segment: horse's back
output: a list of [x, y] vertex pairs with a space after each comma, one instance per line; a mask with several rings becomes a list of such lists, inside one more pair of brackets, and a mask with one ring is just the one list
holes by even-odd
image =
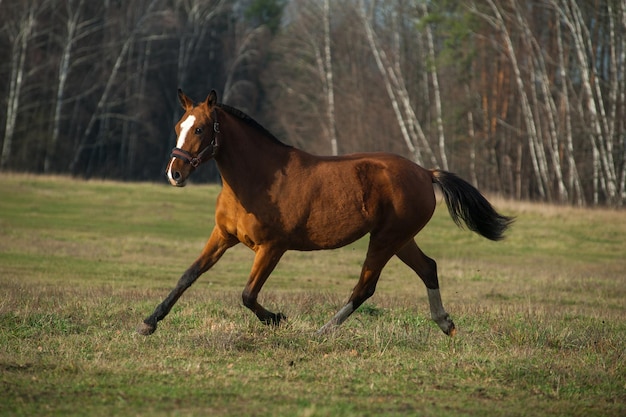
[[[435, 206], [435, 197], [430, 172], [405, 158], [389, 153], [361, 153], [335, 157], [318, 157], [313, 164], [309, 162], [306, 172], [306, 182], [315, 192], [309, 193], [309, 199], [300, 197], [299, 201], [314, 208], [311, 217], [320, 219], [318, 223], [354, 231], [353, 235], [360, 235], [385, 228], [395, 228], [403, 230], [410, 234], [416, 234], [432, 216]], [[307, 185], [300, 183], [299, 190], [307, 189]]]
[[225, 187], [218, 201], [216, 212], [217, 222], [225, 233], [237, 237], [240, 241], [253, 248], [270, 241], [287, 249], [310, 250], [337, 248], [350, 243], [368, 233], [376, 233], [386, 230], [405, 235], [409, 238], [418, 232], [431, 217], [436, 205], [430, 172], [408, 160], [396, 155], [385, 153], [365, 153], [334, 157], [319, 157], [294, 149], [288, 163], [276, 171], [272, 182], [268, 189], [256, 192], [253, 197], [244, 199], [235, 195]]

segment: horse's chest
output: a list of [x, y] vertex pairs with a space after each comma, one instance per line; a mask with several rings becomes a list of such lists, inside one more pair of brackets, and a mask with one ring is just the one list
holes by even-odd
[[239, 213], [235, 216], [229, 216], [228, 220], [219, 223], [229, 235], [234, 236], [243, 244], [253, 249], [272, 240], [274, 240], [275, 236], [268, 222], [262, 220], [252, 213]]

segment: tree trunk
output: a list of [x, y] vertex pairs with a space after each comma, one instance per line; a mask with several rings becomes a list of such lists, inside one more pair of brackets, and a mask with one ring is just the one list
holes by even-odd
[[[595, 94], [590, 81], [592, 77], [597, 78], [593, 67], [589, 66], [587, 54], [592, 51], [588, 32], [586, 28], [579, 8], [575, 0], [564, 0], [558, 8], [564, 21], [571, 32], [574, 42], [574, 46], [578, 61], [584, 97], [583, 98], [590, 122], [589, 139], [593, 149], [594, 193], [594, 204], [599, 204], [599, 193], [597, 186], [601, 187], [609, 203], [616, 203], [617, 191], [617, 181], [612, 153], [612, 141], [606, 137], [607, 129], [603, 132], [602, 117], [606, 118], [603, 110], [601, 92], [596, 82]], [[600, 104], [596, 106], [596, 98]]]
[[330, 11], [329, 0], [324, 0], [323, 22], [324, 26], [324, 66], [326, 78], [327, 114], [329, 129], [328, 127], [329, 132], [332, 155], [338, 155], [338, 150], [335, 115], [333, 78], [331, 49], [330, 28]]
[[[81, 140], [75, 152], [69, 168], [72, 173], [76, 174], [76, 168], [82, 154], [86, 147], [86, 143], [92, 133], [93, 129], [103, 113], [103, 110], [108, 107], [108, 99], [124, 60], [127, 57], [129, 49], [135, 41], [135, 38], [142, 28], [143, 24], [151, 14], [154, 7], [159, 0], [152, 0], [146, 9], [145, 13], [141, 17], [134, 25], [133, 29], [122, 45], [116, 59], [95, 109], [92, 114], [86, 127], [82, 134]], [[90, 158], [90, 167], [94, 158]]]
[[[440, 155], [441, 165], [444, 170], [448, 170], [448, 163], [446, 154], [445, 139], [442, 116], [442, 109], [439, 84], [437, 70], [433, 36], [431, 28], [429, 24], [425, 24], [425, 29], [429, 55], [431, 80], [432, 84], [435, 103], [436, 123], [437, 127], [439, 151]], [[428, 8], [427, 3], [423, 3], [422, 7], [424, 20], [427, 20], [428, 16]]]
[[16, 34], [13, 38], [11, 60], [11, 72], [9, 81], [4, 138], [0, 155], [0, 169], [5, 169], [12, 155], [13, 140], [19, 108], [20, 96], [24, 79], [26, 54], [29, 40], [30, 40], [35, 22], [34, 10], [34, 6], [30, 6], [27, 13], [19, 23]]
[[504, 40], [506, 52], [512, 68], [521, 101], [520, 105], [527, 131], [528, 141], [532, 164], [536, 179], [538, 193], [541, 197], [550, 201], [551, 199], [550, 189], [548, 185], [547, 164], [543, 156], [542, 158], [543, 150], [540, 143], [529, 100], [525, 88], [513, 43], [499, 9], [492, 0], [487, 0], [495, 16], [495, 21], [492, 17], [487, 17], [487, 21], [498, 30]]
[[65, 27], [66, 31], [64, 41], [63, 48], [59, 64], [56, 93], [54, 105], [53, 124], [51, 137], [47, 144], [44, 160], [44, 173], [50, 173], [54, 162], [59, 139], [62, 119], [63, 115], [65, 98], [65, 92], [71, 64], [73, 58], [72, 53], [78, 30], [84, 0], [80, 0], [77, 6], [73, 10], [70, 2], [67, 6], [68, 15]]
[[568, 166], [568, 175], [570, 194], [570, 202], [574, 202], [574, 194], [577, 206], [581, 206], [585, 204], [584, 196], [574, 156], [574, 148], [571, 121], [571, 111], [569, 94], [568, 89], [568, 78], [566, 73], [561, 28], [557, 11], [555, 25], [557, 33], [556, 37], [558, 56], [558, 72], [561, 79], [561, 100], [563, 111], [563, 121], [565, 132], [564, 134], [566, 143], [565, 150]]
[[[417, 163], [423, 165], [422, 151], [424, 151], [432, 166], [438, 166], [438, 163], [431, 149], [411, 106], [408, 93], [401, 74], [396, 74], [393, 66], [389, 63], [383, 50], [377, 45], [376, 36], [365, 12], [365, 6], [361, 0], [360, 9], [361, 18], [370, 47], [381, 75], [399, 126], [408, 149]], [[417, 145], [418, 138], [421, 142], [422, 148]], [[400, 107], [400, 102], [403, 106], [404, 110], [404, 115]]]

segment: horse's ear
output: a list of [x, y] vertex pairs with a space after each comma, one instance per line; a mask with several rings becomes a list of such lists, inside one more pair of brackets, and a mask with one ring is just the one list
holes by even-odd
[[215, 90], [211, 90], [211, 91], [207, 97], [206, 100], [207, 105], [210, 107], [211, 107], [217, 104], [218, 99], [217, 94]]
[[188, 110], [189, 108], [193, 107], [193, 101], [183, 93], [183, 92], [179, 87], [178, 92], [178, 97], [181, 105], [183, 109]]

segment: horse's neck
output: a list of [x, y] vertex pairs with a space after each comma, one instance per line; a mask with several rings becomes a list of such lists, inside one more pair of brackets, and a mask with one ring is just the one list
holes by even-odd
[[276, 172], [285, 169], [288, 162], [291, 148], [277, 143], [263, 132], [232, 115], [223, 113], [219, 116], [225, 120], [220, 120], [220, 149], [216, 160], [224, 184], [240, 197], [249, 192], [255, 193], [268, 188], [276, 177]]

